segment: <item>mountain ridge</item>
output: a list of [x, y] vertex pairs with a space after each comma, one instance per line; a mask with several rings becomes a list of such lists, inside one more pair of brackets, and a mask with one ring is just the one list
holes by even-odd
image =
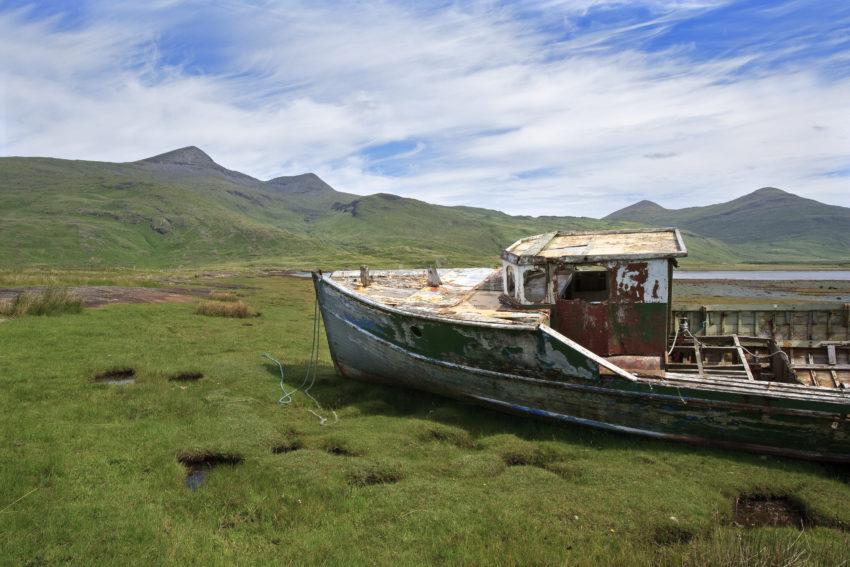
[[[363, 196], [337, 191], [313, 172], [262, 180], [221, 166], [198, 147], [188, 146], [137, 161], [120, 163], [17, 157], [0, 158], [0, 267], [33, 266], [146, 266], [155, 267], [236, 263], [312, 267], [355, 267], [363, 262], [373, 266], [410, 267], [438, 263], [443, 266], [492, 265], [501, 249], [522, 236], [555, 230], [591, 230], [652, 226], [662, 217], [664, 226], [672, 225], [670, 214], [683, 216], [683, 230], [691, 256], [683, 262], [722, 264], [765, 260], [765, 245], [746, 247], [693, 230], [689, 217], [699, 216], [700, 208], [672, 211], [645, 200], [620, 211], [622, 217], [641, 212], [647, 219], [523, 216], [478, 207], [437, 205], [388, 193]], [[813, 255], [791, 247], [790, 254], [780, 255], [781, 261], [837, 261], [846, 257], [846, 251], [815, 244]], [[718, 204], [704, 217], [721, 224], [725, 215], [751, 214], [749, 200], [740, 197], [736, 205]], [[774, 189], [755, 196], [781, 208], [785, 200], [802, 198]], [[811, 200], [810, 207], [831, 207]]]
[[677, 209], [667, 209], [654, 203], [657, 208], [641, 205], [644, 201], [625, 207], [606, 216], [606, 220], [643, 223], [652, 226], [675, 226], [737, 247], [745, 255], [755, 260], [778, 262], [789, 259], [804, 261], [808, 256], [813, 260], [828, 257], [846, 261], [850, 242], [850, 208], [826, 204], [773, 187], [763, 187], [752, 192], [723, 203]]

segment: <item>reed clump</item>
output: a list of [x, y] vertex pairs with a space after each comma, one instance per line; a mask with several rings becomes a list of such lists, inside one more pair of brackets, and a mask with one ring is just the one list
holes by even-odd
[[13, 299], [0, 301], [0, 315], [11, 317], [21, 317], [27, 315], [55, 315], [81, 312], [83, 308], [83, 303], [82, 299], [66, 288], [57, 286], [49, 286], [42, 291], [27, 291], [21, 293]]
[[235, 302], [239, 301], [239, 296], [235, 292], [225, 291], [214, 291], [209, 293], [208, 298], [210, 300], [225, 302]]
[[250, 306], [241, 300], [234, 301], [202, 300], [198, 305], [196, 309], [196, 313], [201, 315], [210, 316], [238, 318], [246, 318], [259, 315]]

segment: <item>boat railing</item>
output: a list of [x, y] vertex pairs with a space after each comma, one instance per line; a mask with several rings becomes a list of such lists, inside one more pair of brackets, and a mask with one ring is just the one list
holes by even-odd
[[850, 304], [835, 303], [831, 304], [788, 304], [782, 305], [760, 304], [749, 305], [739, 304], [720, 304], [708, 305], [686, 304], [674, 305], [671, 311], [670, 330], [674, 333], [684, 319], [694, 336], [715, 336], [730, 335], [747, 336], [775, 340], [780, 347], [813, 347], [829, 342], [850, 344]]

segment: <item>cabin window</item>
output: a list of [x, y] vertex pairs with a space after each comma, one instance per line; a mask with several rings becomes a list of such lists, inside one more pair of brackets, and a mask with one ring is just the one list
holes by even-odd
[[572, 275], [568, 285], [565, 286], [562, 293], [563, 299], [579, 299], [584, 301], [593, 302], [604, 301], [609, 298], [608, 280], [609, 282], [608, 271], [604, 268], [599, 269], [575, 271]]
[[525, 300], [530, 303], [542, 303], [546, 301], [547, 283], [546, 271], [543, 269], [531, 269], [524, 272], [523, 277], [523, 284]]

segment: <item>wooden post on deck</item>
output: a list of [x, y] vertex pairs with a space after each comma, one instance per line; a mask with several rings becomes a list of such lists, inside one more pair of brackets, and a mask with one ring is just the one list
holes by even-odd
[[738, 334], [732, 335], [735, 346], [740, 360], [743, 366], [746, 373], [747, 379], [751, 381], [754, 380], [754, 377], [742, 346]]
[[439, 287], [442, 283], [438, 273], [437, 268], [433, 266], [429, 266], [427, 269], [427, 285], [431, 287]]
[[362, 287], [366, 287], [371, 283], [371, 278], [369, 274], [369, 270], [367, 266], [364, 265], [360, 267], [360, 279]]

